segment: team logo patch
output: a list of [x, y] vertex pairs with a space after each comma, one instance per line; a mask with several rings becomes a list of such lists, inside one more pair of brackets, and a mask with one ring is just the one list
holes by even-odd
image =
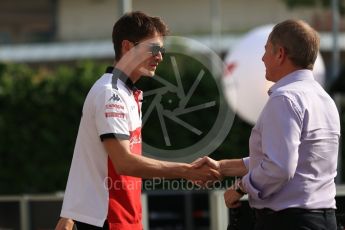
[[121, 101], [120, 97], [116, 94], [114, 92], [113, 94], [109, 99], [108, 101], [115, 101], [116, 102]]

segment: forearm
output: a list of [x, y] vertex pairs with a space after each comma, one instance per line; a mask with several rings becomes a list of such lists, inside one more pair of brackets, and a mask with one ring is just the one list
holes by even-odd
[[121, 175], [125, 175], [144, 178], [153, 178], [157, 177], [171, 179], [178, 178], [182, 178], [195, 181], [199, 181], [212, 180], [220, 178], [219, 172], [213, 169], [204, 166], [198, 169], [194, 168], [191, 164], [181, 163], [175, 162], [161, 161], [150, 158], [135, 154], [130, 152], [129, 141], [125, 140], [108, 139], [103, 142], [105, 148], [112, 162], [117, 173]]
[[228, 160], [220, 160], [219, 163], [219, 170], [222, 176], [243, 176], [247, 174], [248, 172], [248, 171], [244, 164], [242, 159], [230, 159], [232, 160], [226, 159]]
[[[142, 156], [137, 155], [129, 153], [125, 155], [125, 159], [122, 159], [123, 164], [121, 168], [118, 173], [126, 175], [131, 176], [139, 177], [148, 179], [157, 177], [169, 179], [180, 178], [186, 178], [188, 170], [192, 167], [189, 164], [163, 161], [160, 161]], [[115, 167], [118, 168], [120, 167]]]

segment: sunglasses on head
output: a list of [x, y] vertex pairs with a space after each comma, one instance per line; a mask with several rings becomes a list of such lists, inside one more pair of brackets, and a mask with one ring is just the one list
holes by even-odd
[[[155, 56], [159, 55], [159, 51], [163, 57], [166, 51], [165, 48], [158, 45], [159, 44], [151, 43], [151, 44], [147, 44], [148, 48], [149, 46], [149, 52], [153, 55], [151, 56]], [[134, 44], [135, 46], [141, 43], [137, 42], [134, 42]]]

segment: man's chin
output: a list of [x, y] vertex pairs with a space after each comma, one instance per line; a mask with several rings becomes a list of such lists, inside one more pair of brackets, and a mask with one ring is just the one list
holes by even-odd
[[144, 76], [149, 77], [153, 77], [155, 75], [155, 71], [145, 71], [143, 74]]
[[140, 68], [140, 70], [141, 76], [152, 77], [155, 75], [155, 69], [150, 69], [152, 70], [144, 68]]
[[271, 81], [270, 78], [270, 77], [266, 72], [265, 76], [266, 80]]

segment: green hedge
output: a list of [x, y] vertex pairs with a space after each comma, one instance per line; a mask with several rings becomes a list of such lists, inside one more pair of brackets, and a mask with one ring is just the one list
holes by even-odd
[[70, 164], [81, 113], [83, 100], [92, 84], [104, 68], [90, 63], [83, 63], [74, 67], [62, 66], [55, 69], [35, 68], [24, 65], [1, 65], [0, 70], [0, 184], [0, 193], [4, 194], [15, 193], [27, 193], [50, 192], [64, 189]]

